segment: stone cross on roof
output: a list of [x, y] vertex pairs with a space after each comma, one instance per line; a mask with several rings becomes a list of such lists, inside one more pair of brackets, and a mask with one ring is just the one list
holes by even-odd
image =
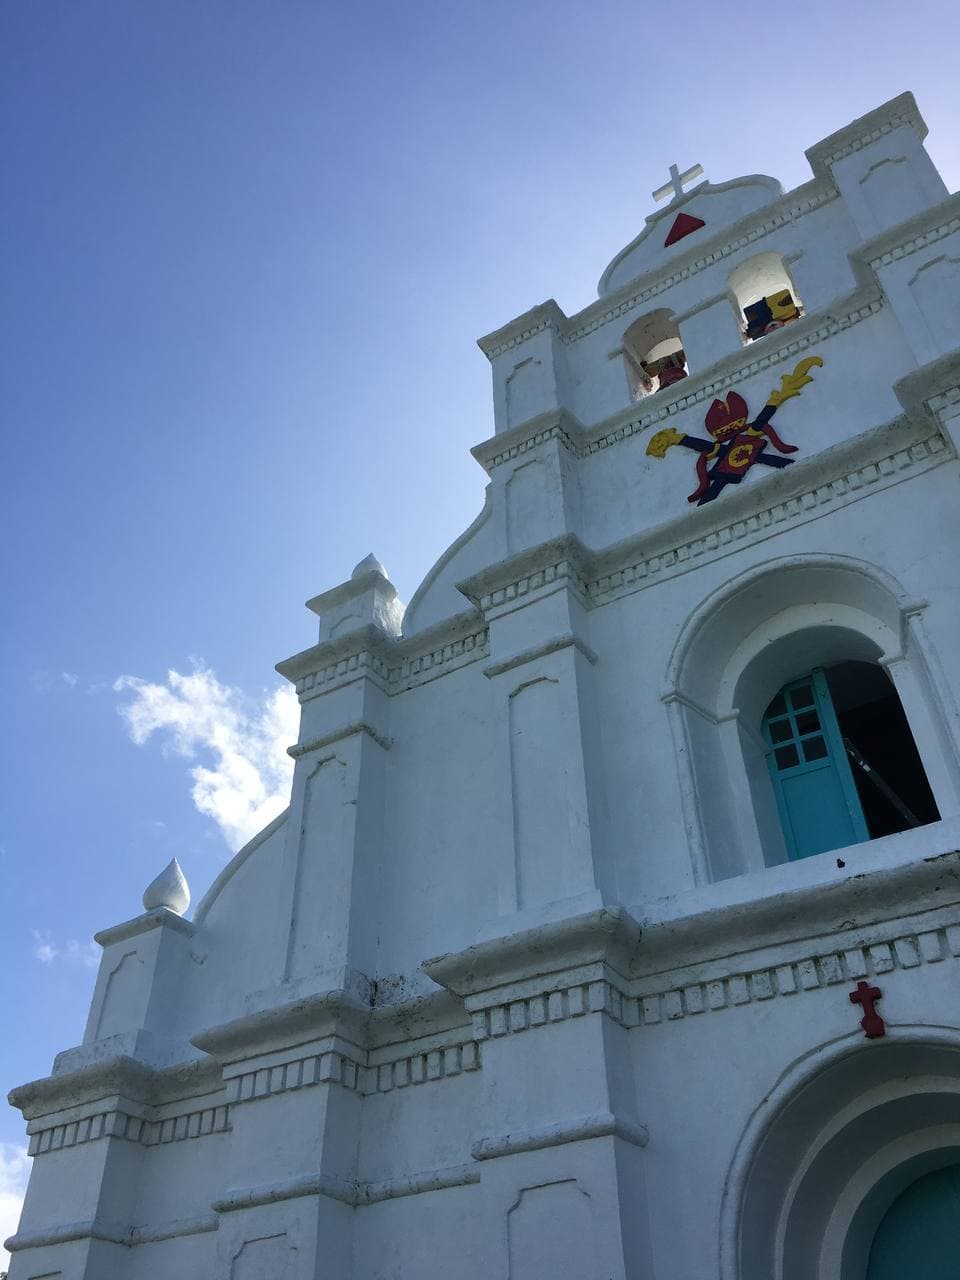
[[672, 199], [679, 199], [684, 193], [683, 189], [684, 184], [691, 181], [703, 173], [703, 168], [701, 164], [696, 164], [682, 174], [680, 173], [676, 164], [671, 164], [670, 169], [670, 179], [666, 184], [656, 190], [652, 194], [653, 199], [658, 202], [672, 194]]

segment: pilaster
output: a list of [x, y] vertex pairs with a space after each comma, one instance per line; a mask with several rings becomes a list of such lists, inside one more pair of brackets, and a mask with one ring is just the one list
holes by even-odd
[[[285, 983], [297, 984], [304, 992], [345, 989], [365, 995], [366, 974], [374, 972], [379, 907], [379, 861], [383, 854], [383, 811], [389, 719], [385, 659], [398, 637], [403, 610], [383, 567], [370, 556], [357, 567], [350, 581], [308, 603], [320, 617], [320, 644], [278, 665], [279, 672], [299, 684], [302, 709], [299, 741], [290, 753], [296, 761], [280, 882], [280, 909], [277, 921], [278, 968]], [[302, 676], [333, 664], [334, 677], [319, 688], [307, 688]]]
[[818, 143], [806, 152], [815, 176], [831, 175], [861, 235], [865, 238], [878, 234], [912, 216], [927, 206], [943, 200], [948, 191], [923, 145], [927, 129], [912, 93], [904, 93]]
[[[483, 611], [490, 633], [490, 661], [483, 670], [495, 688], [497, 725], [503, 741], [504, 786], [509, 788], [513, 818], [512, 839], [496, 850], [501, 915], [517, 915], [521, 924], [597, 907], [615, 897], [613, 864], [606, 846], [607, 806], [594, 678], [597, 656], [591, 647], [580, 565], [584, 551], [574, 538], [565, 536], [497, 566], [459, 586]], [[529, 568], [525, 591], [498, 586], [499, 582], [514, 584], [521, 566]]]
[[601, 910], [433, 960], [424, 966], [432, 978], [463, 997], [482, 1048], [485, 1091], [497, 1104], [485, 1115], [488, 1128], [473, 1145], [472, 1156], [481, 1166], [481, 1200], [493, 1274], [541, 1278], [565, 1274], [595, 1274], [620, 1280], [649, 1274], [650, 1254], [646, 1215], [645, 1164], [646, 1127], [640, 1122], [627, 1028], [620, 995], [641, 932], [627, 913]]

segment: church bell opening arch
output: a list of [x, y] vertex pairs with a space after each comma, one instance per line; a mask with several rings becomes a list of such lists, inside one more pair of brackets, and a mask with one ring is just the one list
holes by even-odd
[[710, 597], [688, 622], [672, 654], [664, 700], [673, 734], [685, 828], [698, 881], [725, 879], [789, 860], [790, 853], [770, 769], [771, 744], [763, 730], [765, 713], [783, 687], [816, 669], [852, 663], [879, 665], [895, 691], [932, 793], [933, 809], [927, 820], [960, 812], [960, 755], [949, 717], [942, 714], [946, 696], [935, 676], [939, 669], [923, 624], [923, 602], [912, 601], [887, 573], [853, 558], [821, 555], [784, 558], [756, 567]]

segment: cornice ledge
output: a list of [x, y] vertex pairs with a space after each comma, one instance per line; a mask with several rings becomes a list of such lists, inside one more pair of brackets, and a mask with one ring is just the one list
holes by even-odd
[[479, 1140], [473, 1145], [471, 1153], [474, 1160], [481, 1161], [531, 1151], [545, 1149], [588, 1139], [613, 1136], [641, 1148], [648, 1144], [648, 1132], [644, 1125], [618, 1116], [610, 1112], [601, 1112], [555, 1123]]
[[395, 656], [399, 641], [371, 622], [343, 636], [319, 643], [276, 664], [277, 672], [292, 683], [323, 668], [354, 657], [363, 652], [368, 652], [387, 661]]
[[389, 750], [393, 744], [393, 740], [380, 732], [367, 722], [358, 720], [351, 722], [331, 731], [326, 734], [303, 743], [287, 747], [287, 754], [295, 760], [331, 745], [348, 737], [364, 734], [384, 750]]
[[[956, 851], [851, 875], [833, 883], [818, 882], [763, 898], [731, 901], [667, 919], [645, 916], [642, 921], [642, 943], [635, 957], [633, 972], [639, 978], [656, 975], [664, 971], [752, 953], [806, 939], [827, 938], [876, 925], [904, 916], [904, 903], [932, 894], [938, 911], [960, 903], [960, 851]], [[683, 898], [670, 904], [676, 909], [683, 909]]]
[[805, 155], [815, 175], [820, 176], [829, 174], [829, 165], [859, 150], [904, 123], [914, 129], [921, 141], [926, 137], [928, 129], [912, 93], [907, 91], [883, 104], [807, 149]]
[[621, 975], [628, 975], [640, 942], [641, 927], [625, 908], [604, 908], [558, 922], [553, 922], [472, 946], [460, 952], [441, 955], [424, 961], [421, 967], [432, 980], [461, 997], [468, 997], [534, 978], [544, 978], [590, 964], [603, 963]]
[[334, 1199], [355, 1207], [357, 1201], [357, 1183], [321, 1173], [304, 1175], [281, 1182], [227, 1191], [224, 1196], [213, 1202], [212, 1207], [215, 1212], [220, 1214], [240, 1211], [302, 1197], [322, 1196]]
[[340, 988], [311, 995], [259, 1010], [222, 1024], [201, 1030], [191, 1037], [191, 1043], [223, 1065], [309, 1040], [338, 1036], [361, 1048], [365, 1043], [371, 1008]]
[[[371, 1051], [385, 1050], [412, 1045], [426, 1037], [457, 1033], [470, 1039], [470, 1024], [464, 1013], [462, 1002], [446, 990], [434, 989], [420, 996], [394, 1003], [374, 1004], [367, 1030], [367, 1046]], [[388, 979], [378, 979], [377, 996], [390, 984]]]
[[324, 613], [333, 607], [375, 589], [383, 593], [390, 599], [395, 599], [398, 593], [396, 588], [380, 568], [368, 570], [357, 577], [353, 577], [305, 601], [305, 608], [322, 617]]
[[557, 408], [535, 416], [474, 446], [471, 450], [472, 455], [489, 475], [506, 456], [512, 456], [548, 439], [558, 438], [570, 452], [577, 453], [582, 446], [585, 436], [585, 429], [580, 421], [566, 409]]
[[565, 533], [500, 561], [457, 583], [456, 587], [477, 609], [482, 609], [481, 600], [499, 590], [505, 590], [525, 578], [529, 578], [559, 564], [569, 564], [578, 576], [583, 577], [589, 569], [592, 555], [576, 535]]
[[190, 937], [196, 932], [196, 925], [166, 907], [160, 907], [121, 923], [100, 931], [94, 935], [94, 941], [104, 948], [158, 928], [169, 928]]
[[99, 1217], [36, 1231], [20, 1231], [6, 1240], [3, 1247], [12, 1254], [26, 1250], [60, 1245], [88, 1239], [127, 1246], [132, 1243], [130, 1232], [118, 1224], [108, 1224]]
[[[402, 682], [411, 675], [404, 667], [469, 637], [473, 633], [485, 629], [482, 615], [476, 608], [470, 608], [407, 636], [396, 638], [388, 635], [372, 624], [343, 637], [318, 644], [278, 664], [276, 670], [297, 686], [324, 671], [344, 663], [349, 664], [367, 652], [380, 664], [380, 670], [344, 670], [344, 677], [375, 676], [386, 686]], [[305, 693], [313, 686], [305, 685]]]
[[[798, 458], [795, 465], [780, 474], [766, 478], [764, 484], [741, 486], [727, 495], [721, 511], [719, 503], [686, 510], [666, 521], [609, 546], [589, 553], [590, 578], [587, 584], [588, 598], [604, 593], [601, 580], [638, 562], [673, 554], [677, 562], [689, 560], [692, 568], [697, 557], [682, 554], [680, 549], [716, 538], [716, 551], [726, 546], [722, 532], [754, 519], [774, 507], [782, 507], [846, 474], [851, 466], [861, 467], [873, 463], [890, 452], [910, 448], [916, 435], [916, 424], [907, 417], [901, 416], [806, 457]], [[923, 429], [929, 429], [928, 415], [923, 414]]]
[[568, 318], [554, 299], [548, 299], [496, 330], [478, 339], [477, 344], [481, 350], [491, 361], [504, 351], [541, 331], [552, 328], [559, 333], [563, 333], [568, 323]]
[[483, 674], [491, 679], [526, 664], [567, 648], [575, 647], [592, 666], [597, 663], [597, 654], [582, 639], [570, 632], [560, 635], [554, 636], [540, 643], [515, 653], [505, 659], [489, 664], [483, 668]]
[[857, 246], [849, 252], [851, 259], [862, 262], [873, 270], [908, 255], [956, 230], [960, 224], [960, 193], [954, 193]]
[[221, 1083], [219, 1067], [207, 1058], [159, 1070], [127, 1055], [117, 1055], [72, 1072], [52, 1075], [14, 1088], [8, 1093], [8, 1101], [29, 1121], [73, 1107], [108, 1098], [121, 1097], [147, 1105], [156, 1105], [208, 1092]]
[[908, 416], [915, 417], [939, 427], [938, 411], [960, 401], [960, 352], [954, 351], [931, 362], [910, 373], [894, 384], [894, 390]]
[[393, 657], [401, 663], [408, 662], [432, 652], [468, 635], [483, 629], [484, 623], [482, 613], [472, 606], [466, 610], [442, 619], [422, 629], [401, 637], [396, 643]]

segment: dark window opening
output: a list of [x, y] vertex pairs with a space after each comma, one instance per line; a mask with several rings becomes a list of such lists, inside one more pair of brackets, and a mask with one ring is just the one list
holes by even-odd
[[844, 662], [826, 670], [825, 675], [870, 837], [876, 838], [939, 820], [940, 816], [907, 720], [898, 696], [889, 677], [882, 667], [867, 662]]

